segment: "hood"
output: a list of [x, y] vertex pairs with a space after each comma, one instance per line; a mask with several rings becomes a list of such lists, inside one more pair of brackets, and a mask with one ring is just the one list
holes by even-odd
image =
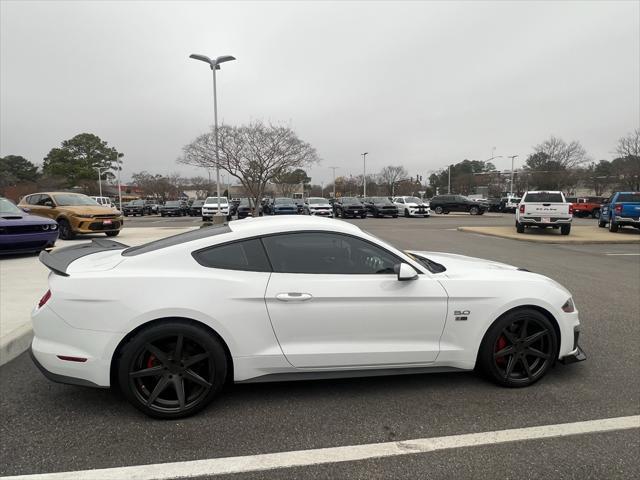
[[520, 269], [514, 266], [494, 261], [461, 255], [441, 252], [413, 251], [408, 252], [425, 257], [446, 267], [446, 273], [454, 276], [471, 270], [508, 270], [515, 271]]
[[0, 225], [4, 226], [15, 225], [35, 225], [54, 224], [58, 224], [54, 220], [44, 217], [29, 214], [25, 212], [21, 214], [8, 214], [0, 215]]
[[115, 214], [113, 209], [108, 207], [96, 206], [90, 206], [85, 205], [81, 206], [61, 206], [57, 207], [58, 210], [74, 214], [89, 215], [113, 215]]
[[310, 209], [319, 208], [330, 208], [331, 206], [328, 202], [326, 203], [310, 204], [309, 207]]

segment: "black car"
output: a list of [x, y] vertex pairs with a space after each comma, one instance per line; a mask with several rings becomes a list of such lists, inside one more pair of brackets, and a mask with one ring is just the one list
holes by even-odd
[[270, 199], [264, 204], [264, 211], [263, 209], [265, 215], [287, 215], [298, 214], [298, 207], [294, 200], [290, 198], [278, 197], [280, 198]]
[[488, 206], [488, 211], [491, 212], [497, 212], [501, 211], [502, 206], [500, 198], [492, 197], [487, 200]]
[[394, 218], [398, 218], [398, 209], [394, 203], [387, 197], [369, 197], [362, 200], [368, 212], [375, 217], [379, 217], [390, 216]]
[[202, 206], [204, 205], [205, 201], [206, 200], [201, 200], [195, 199], [192, 203], [189, 208], [189, 216], [202, 216]]
[[348, 218], [366, 218], [367, 214], [367, 210], [363, 203], [357, 197], [341, 197], [336, 199], [333, 205], [335, 217]]
[[[250, 216], [254, 217], [254, 206], [255, 204], [253, 199], [247, 198], [241, 198], [239, 203], [236, 209], [236, 214], [238, 219], [242, 219]], [[262, 215], [262, 206], [259, 206], [259, 215]]]
[[148, 213], [148, 209], [146, 206], [145, 200], [133, 200], [123, 205], [123, 213], [125, 217], [130, 216], [128, 215], [134, 216], [138, 215], [143, 216]]
[[185, 201], [174, 200], [176, 201], [168, 201], [160, 207], [160, 214], [162, 217], [169, 216], [186, 216], [188, 213], [188, 207]]
[[430, 201], [430, 209], [434, 211], [438, 214], [447, 214], [450, 212], [467, 212], [473, 215], [482, 215], [487, 209], [487, 205], [482, 203], [477, 202], [460, 195], [439, 195], [434, 197]]

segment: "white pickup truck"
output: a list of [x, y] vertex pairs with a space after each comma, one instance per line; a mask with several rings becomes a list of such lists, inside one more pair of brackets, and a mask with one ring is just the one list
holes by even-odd
[[533, 226], [541, 228], [551, 227], [555, 229], [560, 228], [562, 235], [569, 235], [571, 229], [571, 225], [573, 214], [573, 207], [571, 203], [567, 203], [563, 193], [559, 191], [527, 191], [523, 196], [516, 211], [516, 229], [518, 233], [524, 233], [525, 228]]

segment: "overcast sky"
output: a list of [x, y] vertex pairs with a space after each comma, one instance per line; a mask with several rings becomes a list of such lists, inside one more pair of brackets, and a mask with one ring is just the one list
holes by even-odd
[[[339, 166], [338, 175], [362, 173], [361, 153], [367, 151], [367, 172], [379, 171], [384, 165], [404, 165], [412, 175], [424, 174], [465, 158], [487, 160], [496, 146], [496, 155], [519, 155], [522, 161], [535, 145], [552, 134], [567, 140], [580, 140], [593, 159], [611, 159], [617, 139], [640, 125], [640, 1], [538, 2], [380, 2], [191, 2], [1, 1], [0, 86], [0, 155], [19, 154], [38, 164], [60, 142], [82, 132], [94, 133], [125, 154], [125, 177], [136, 171], [203, 175], [204, 171], [176, 164], [182, 147], [213, 124], [211, 75], [207, 65], [187, 58], [192, 53], [236, 56], [238, 60], [224, 65], [218, 76], [219, 116], [225, 123], [240, 124], [255, 119], [286, 123], [316, 148], [323, 162], [311, 170], [314, 184], [331, 180], [330, 166]], [[497, 168], [507, 168], [509, 160], [495, 160]]]

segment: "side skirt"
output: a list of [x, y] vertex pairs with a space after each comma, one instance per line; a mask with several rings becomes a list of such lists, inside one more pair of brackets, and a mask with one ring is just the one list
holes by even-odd
[[328, 371], [305, 371], [268, 374], [253, 378], [236, 382], [240, 384], [245, 383], [261, 383], [287, 381], [301, 381], [366, 377], [387, 376], [429, 373], [442, 373], [471, 371], [469, 370], [452, 367], [441, 367], [436, 366], [432, 367], [396, 368], [374, 369], [350, 370]]

